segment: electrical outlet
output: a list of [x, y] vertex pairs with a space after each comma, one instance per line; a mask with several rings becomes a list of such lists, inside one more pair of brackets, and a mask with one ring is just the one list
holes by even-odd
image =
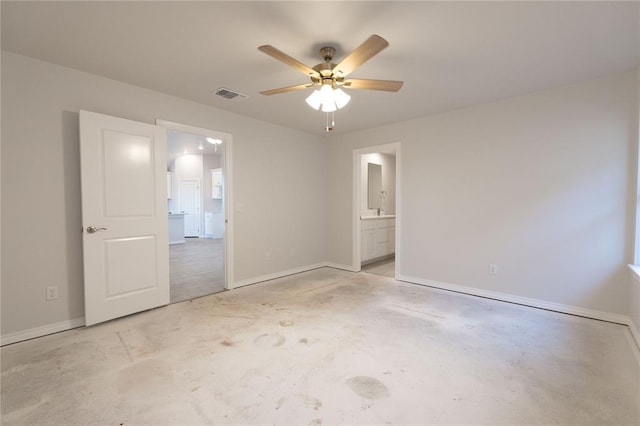
[[271, 259], [271, 254], [268, 250], [265, 254], [265, 261], [270, 261]]
[[489, 264], [489, 274], [492, 275], [497, 275], [498, 269], [496, 264]]
[[56, 286], [50, 286], [46, 288], [46, 300], [49, 301], [58, 299], [58, 287]]

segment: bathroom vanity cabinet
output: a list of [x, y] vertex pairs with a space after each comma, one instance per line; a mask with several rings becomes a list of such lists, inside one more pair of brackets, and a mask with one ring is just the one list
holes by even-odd
[[361, 218], [361, 262], [370, 262], [387, 257], [395, 253], [395, 215], [387, 215], [385, 216], [365, 216]]

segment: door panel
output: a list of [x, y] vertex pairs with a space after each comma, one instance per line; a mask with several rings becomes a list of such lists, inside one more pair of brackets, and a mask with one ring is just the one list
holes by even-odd
[[129, 135], [111, 130], [104, 130], [102, 141], [105, 195], [105, 216], [152, 216], [155, 210], [153, 155], [153, 139], [148, 136]]
[[[160, 127], [80, 110], [81, 167], [82, 187], [85, 321], [89, 325], [163, 305], [169, 304], [168, 235], [166, 188], [166, 130]], [[89, 227], [96, 227], [96, 232], [89, 232]]]
[[106, 270], [105, 297], [107, 299], [129, 295], [156, 287], [155, 271], [157, 267], [157, 262], [155, 254], [156, 238], [149, 236], [143, 237], [109, 239], [104, 241]]
[[362, 262], [376, 257], [376, 229], [371, 229], [362, 231], [362, 235], [361, 237], [362, 241], [361, 254]]

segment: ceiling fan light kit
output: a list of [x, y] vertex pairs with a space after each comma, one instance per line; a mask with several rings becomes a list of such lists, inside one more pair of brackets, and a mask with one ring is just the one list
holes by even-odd
[[324, 112], [333, 112], [346, 106], [351, 97], [340, 88], [333, 89], [328, 85], [324, 85], [318, 90], [314, 90], [310, 96], [306, 98], [307, 104], [316, 110], [321, 110]]
[[[349, 102], [350, 96], [340, 88], [387, 91], [396, 93], [403, 85], [403, 81], [381, 80], [345, 79], [345, 77], [365, 62], [377, 54], [389, 45], [387, 41], [378, 35], [372, 35], [345, 58], [337, 65], [331, 62], [336, 51], [333, 47], [328, 46], [320, 49], [320, 54], [324, 61], [311, 68], [270, 45], [265, 45], [258, 47], [260, 51], [292, 67], [305, 74], [312, 82], [308, 84], [302, 84], [259, 92], [264, 95], [270, 95], [314, 87], [321, 86], [306, 98], [306, 103], [314, 109], [323, 111], [328, 114], [342, 108]], [[334, 124], [332, 119], [332, 125], [324, 127], [327, 132], [333, 130]]]

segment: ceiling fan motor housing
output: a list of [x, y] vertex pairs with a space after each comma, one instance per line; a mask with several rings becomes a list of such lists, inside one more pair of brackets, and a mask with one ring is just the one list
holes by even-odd
[[320, 49], [320, 54], [325, 62], [315, 65], [312, 69], [318, 72], [321, 78], [318, 78], [314, 76], [311, 76], [312, 82], [316, 85], [323, 85], [325, 84], [330, 85], [335, 88], [336, 86], [336, 77], [333, 73], [333, 69], [337, 66], [333, 63], [331, 61], [336, 52], [336, 49], [332, 47], [327, 46]]
[[320, 49], [320, 53], [324, 61], [328, 63], [331, 62], [332, 59], [336, 52], [336, 49], [332, 47], [327, 46]]

